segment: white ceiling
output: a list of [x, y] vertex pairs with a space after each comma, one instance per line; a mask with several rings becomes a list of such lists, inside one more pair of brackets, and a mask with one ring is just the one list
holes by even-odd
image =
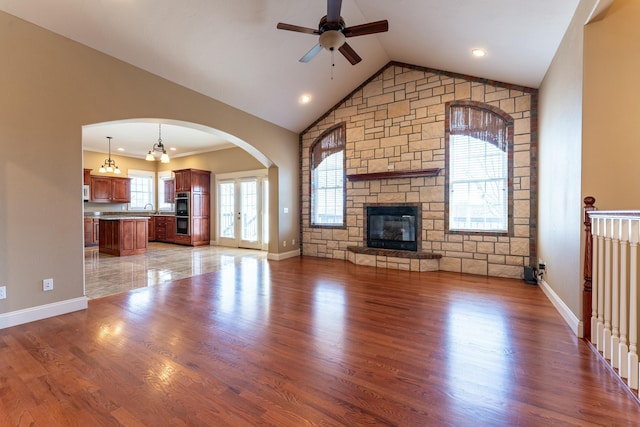
[[[364, 60], [354, 67], [337, 52], [333, 68], [329, 51], [323, 51], [307, 64], [297, 62], [317, 41], [317, 36], [275, 29], [278, 22], [316, 28], [327, 7], [326, 1], [310, 0], [0, 0], [2, 10], [293, 131], [300, 132], [391, 60], [536, 88], [541, 82], [580, 0], [343, 0], [341, 14], [348, 27], [384, 19], [389, 20], [389, 32], [350, 38], [348, 42]], [[98, 150], [100, 139], [106, 152], [106, 136], [113, 136], [113, 149], [120, 143], [130, 153], [147, 152], [157, 140], [157, 120], [153, 126], [135, 129], [130, 122], [125, 133], [111, 127], [84, 130], [96, 140], [86, 141], [88, 148]], [[167, 127], [166, 146], [190, 139], [189, 135], [170, 135], [174, 131]], [[180, 149], [184, 152], [200, 152], [202, 141]], [[482, 59], [471, 56], [472, 48], [483, 48], [487, 54]], [[303, 93], [312, 97], [310, 104], [302, 105], [297, 101]]]

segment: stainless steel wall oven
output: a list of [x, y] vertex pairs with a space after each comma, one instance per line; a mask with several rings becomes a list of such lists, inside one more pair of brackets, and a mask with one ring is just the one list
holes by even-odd
[[176, 214], [176, 235], [183, 235], [190, 236], [190, 215], [191, 211], [190, 206], [190, 192], [181, 192], [176, 194], [175, 198]]

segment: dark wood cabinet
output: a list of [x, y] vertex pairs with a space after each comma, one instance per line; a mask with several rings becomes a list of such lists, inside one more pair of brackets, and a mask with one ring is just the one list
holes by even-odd
[[191, 173], [192, 169], [187, 169], [181, 170], [174, 171], [175, 181], [175, 192], [186, 192], [191, 191]]
[[99, 218], [84, 217], [84, 247], [95, 246], [99, 244]]
[[156, 241], [170, 243], [175, 243], [175, 217], [171, 216], [154, 216], [155, 233], [154, 240]]
[[164, 203], [175, 203], [176, 183], [175, 179], [166, 179], [168, 180], [164, 180]]
[[92, 169], [88, 169], [87, 168], [83, 169], [83, 181], [84, 185], [90, 185], [91, 176], [90, 172], [91, 174]]
[[141, 218], [100, 219], [99, 251], [105, 253], [118, 256], [124, 256], [138, 254], [142, 254], [146, 252], [148, 239], [148, 218]]
[[148, 221], [148, 241], [155, 241], [156, 239], [155, 227], [156, 217], [152, 216], [151, 216]]
[[118, 203], [130, 203], [131, 199], [131, 179], [129, 178], [111, 177], [112, 184], [112, 201]]
[[175, 242], [194, 246], [210, 244], [210, 192], [211, 172], [197, 169], [174, 170], [176, 187], [176, 193], [185, 192], [190, 192], [190, 198], [189, 235], [175, 235]]
[[91, 176], [90, 183], [91, 202], [102, 203], [129, 203], [131, 200], [130, 192], [131, 184], [131, 178]]

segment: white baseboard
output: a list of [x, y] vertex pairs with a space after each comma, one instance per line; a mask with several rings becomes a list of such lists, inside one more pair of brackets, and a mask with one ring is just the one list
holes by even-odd
[[582, 337], [583, 333], [583, 327], [582, 323], [569, 308], [560, 298], [544, 279], [539, 280], [539, 286], [574, 333], [577, 337]]
[[47, 318], [82, 310], [87, 309], [88, 305], [88, 298], [82, 297], [49, 304], [13, 311], [8, 313], [0, 314], [0, 329], [6, 328]]
[[273, 260], [277, 261], [286, 259], [294, 257], [300, 256], [300, 249], [295, 250], [283, 253], [275, 254], [270, 253], [266, 256], [268, 260]]

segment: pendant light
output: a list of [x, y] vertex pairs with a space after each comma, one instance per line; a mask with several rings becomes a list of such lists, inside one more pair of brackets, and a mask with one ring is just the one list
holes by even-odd
[[106, 159], [99, 169], [100, 174], [101, 173], [111, 173], [120, 174], [121, 172], [114, 160], [111, 159], [110, 154], [111, 141], [112, 137], [108, 136], [109, 137], [105, 137], [108, 139], [108, 159]]
[[145, 158], [145, 160], [150, 161], [154, 161], [156, 160], [154, 155], [156, 151], [160, 152], [162, 153], [160, 159], [161, 163], [169, 163], [170, 159], [162, 142], [161, 135], [161, 124], [159, 124], [159, 132], [158, 143], [154, 144], [152, 149], [148, 153]]

